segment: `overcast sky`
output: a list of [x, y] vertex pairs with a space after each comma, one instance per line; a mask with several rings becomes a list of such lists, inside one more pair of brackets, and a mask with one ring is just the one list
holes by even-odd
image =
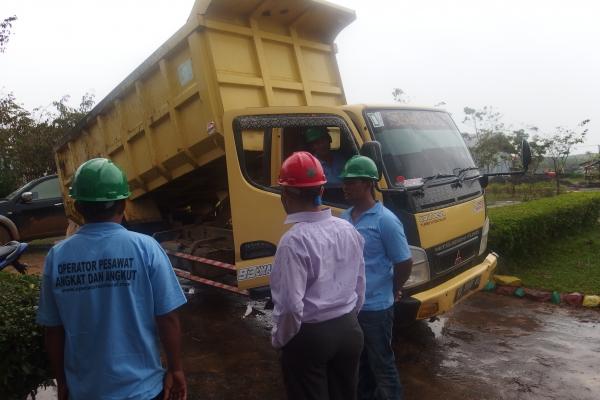
[[[399, 87], [407, 93], [412, 103], [430, 105], [444, 101], [457, 122], [462, 121], [464, 106], [476, 108], [491, 105], [503, 114], [505, 122], [516, 129], [529, 125], [536, 125], [549, 135], [557, 124], [573, 128], [584, 118], [591, 118], [589, 139], [581, 151], [596, 151], [600, 139], [600, 2], [592, 0], [486, 0], [421, 1], [389, 0], [337, 0], [332, 1], [356, 10], [358, 19], [337, 37], [339, 63], [348, 102], [390, 103], [392, 88]], [[71, 94], [75, 105], [85, 92], [93, 92], [99, 101], [180, 27], [185, 23], [195, 0], [0, 0], [0, 19], [13, 15], [18, 17], [6, 52], [0, 55], [0, 91], [13, 93], [28, 109], [46, 105], [66, 94]]]

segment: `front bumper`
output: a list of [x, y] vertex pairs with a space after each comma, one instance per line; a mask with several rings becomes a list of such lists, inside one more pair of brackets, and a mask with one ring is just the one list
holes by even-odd
[[478, 291], [482, 289], [491, 278], [497, 266], [497, 260], [498, 256], [494, 253], [490, 253], [482, 262], [441, 284], [425, 291], [416, 293], [407, 298], [404, 298], [396, 304], [396, 314], [402, 321], [427, 319], [439, 315], [443, 314], [448, 311], [456, 304]]

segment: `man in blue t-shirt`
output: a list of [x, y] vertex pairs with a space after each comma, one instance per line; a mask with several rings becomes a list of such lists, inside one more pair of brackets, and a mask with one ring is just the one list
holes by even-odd
[[331, 150], [331, 145], [332, 139], [326, 127], [311, 127], [306, 130], [304, 134], [305, 139], [309, 152], [319, 160], [326, 176], [327, 182], [324, 188], [341, 188], [342, 182], [340, 178], [340, 174], [345, 164], [345, 159], [339, 152]]
[[341, 175], [343, 182], [343, 189], [346, 200], [353, 206], [340, 216], [352, 223], [365, 240], [364, 251], [366, 282], [365, 302], [359, 314], [358, 319], [364, 334], [364, 344], [359, 371], [358, 400], [378, 399], [397, 400], [403, 399], [403, 392], [396, 366], [391, 344], [394, 314], [394, 302], [400, 298], [402, 287], [409, 277], [412, 269], [412, 259], [402, 224], [392, 212], [376, 201], [374, 196], [375, 186], [379, 176], [376, 165], [369, 157], [355, 156], [347, 162]]
[[[187, 399], [187, 390], [180, 354], [180, 324], [175, 310], [187, 302], [166, 254], [155, 240], [148, 236], [128, 231], [120, 225], [124, 215], [125, 201], [130, 195], [126, 175], [108, 159], [93, 159], [81, 165], [75, 173], [70, 195], [75, 201], [75, 208], [86, 222], [77, 233], [56, 245], [50, 251], [45, 262], [37, 322], [46, 327], [46, 348], [57, 380], [59, 400], [87, 400], [126, 399], [130, 400]], [[158, 342], [159, 337], [164, 348], [166, 357], [166, 372], [161, 363]]]

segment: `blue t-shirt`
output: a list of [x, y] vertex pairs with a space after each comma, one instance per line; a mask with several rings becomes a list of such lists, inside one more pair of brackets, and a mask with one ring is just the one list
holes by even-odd
[[328, 182], [324, 186], [327, 188], [341, 188], [343, 182], [340, 176], [343, 170], [345, 163], [345, 159], [339, 152], [334, 151], [330, 153], [331, 155], [331, 162], [326, 162], [322, 160], [319, 160], [321, 164]]
[[408, 260], [411, 255], [402, 224], [394, 214], [380, 203], [378, 201], [373, 207], [362, 214], [357, 221], [353, 221], [351, 215], [353, 208], [348, 209], [342, 213], [341, 217], [353, 224], [365, 240], [364, 251], [366, 283], [365, 301], [362, 310], [369, 311], [378, 311], [386, 309], [392, 306], [394, 302], [393, 283], [394, 269], [393, 265]]
[[164, 371], [161, 365], [155, 317], [168, 313], [184, 304], [186, 300], [167, 255], [156, 241], [148, 236], [132, 232], [115, 223], [95, 223], [83, 225], [76, 234], [53, 247], [46, 257], [37, 320], [38, 324], [46, 326], [63, 326], [65, 331], [65, 372], [71, 400], [102, 400], [146, 400], [157, 396], [162, 391]]

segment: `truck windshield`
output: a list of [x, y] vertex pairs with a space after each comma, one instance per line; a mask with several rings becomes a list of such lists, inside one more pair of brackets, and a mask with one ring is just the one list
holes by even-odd
[[374, 139], [381, 143], [384, 164], [392, 185], [411, 179], [442, 177], [446, 177], [457, 174], [462, 170], [468, 171], [465, 175], [472, 173], [477, 173], [473, 160], [458, 129], [448, 114], [442, 111], [416, 110], [384, 109], [379, 110], [369, 109], [366, 114]]

